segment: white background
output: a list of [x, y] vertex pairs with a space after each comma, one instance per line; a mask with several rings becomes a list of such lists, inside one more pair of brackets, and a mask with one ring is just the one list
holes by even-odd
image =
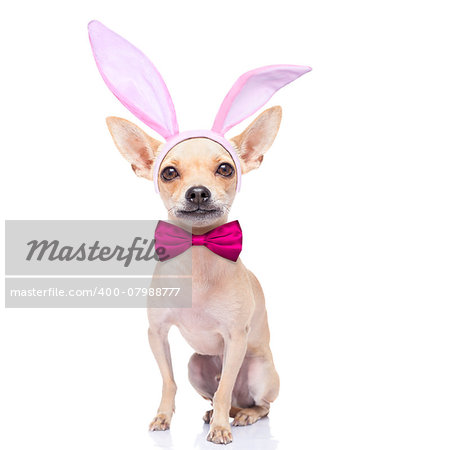
[[[231, 219], [239, 218], [245, 233], [244, 263], [256, 273], [265, 288], [275, 362], [283, 385], [267, 421], [235, 431], [234, 448], [293, 449], [448, 449], [450, 444], [450, 366], [449, 362], [450, 238], [450, 142], [449, 131], [450, 79], [448, 2], [442, 1], [225, 1], [108, 1], [62, 2], [41, 0], [6, 3], [0, 18], [2, 60], [1, 81], [2, 213], [6, 219], [159, 219], [165, 212], [150, 182], [135, 177], [114, 146], [103, 120], [108, 114], [134, 119], [105, 87], [93, 61], [86, 31], [87, 21], [97, 18], [135, 44], [150, 56], [163, 75], [173, 96], [182, 130], [209, 126], [225, 93], [240, 74], [257, 66], [279, 63], [312, 65], [313, 71], [276, 94], [269, 105], [280, 104], [285, 111], [281, 131], [261, 168], [245, 177]], [[209, 405], [188, 385], [186, 364], [192, 351], [175, 330], [170, 337], [178, 387], [177, 408], [170, 432], [149, 434], [147, 427], [158, 406], [161, 379], [147, 343], [145, 310], [14, 310], [1, 308], [2, 448], [10, 450], [30, 448], [61, 449], [91, 449], [216, 448], [205, 440], [207, 429], [200, 418]]]

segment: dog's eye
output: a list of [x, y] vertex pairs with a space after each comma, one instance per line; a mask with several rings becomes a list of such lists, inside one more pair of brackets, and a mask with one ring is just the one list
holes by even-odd
[[177, 171], [174, 167], [165, 167], [161, 173], [161, 175], [162, 179], [166, 181], [170, 181], [174, 179], [179, 176], [178, 172]]
[[229, 164], [227, 163], [224, 163], [220, 164], [216, 172], [216, 173], [225, 177], [230, 177], [232, 174], [233, 176], [234, 171], [233, 167]]

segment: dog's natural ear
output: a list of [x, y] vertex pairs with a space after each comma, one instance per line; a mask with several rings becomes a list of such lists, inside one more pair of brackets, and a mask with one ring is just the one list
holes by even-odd
[[265, 153], [271, 146], [278, 132], [280, 126], [282, 114], [282, 110], [280, 106], [274, 106], [264, 111], [239, 135], [231, 139], [236, 148], [242, 164], [242, 173], [246, 173], [259, 167], [263, 159]]
[[148, 135], [136, 125], [124, 119], [116, 117], [108, 117], [106, 120], [108, 128], [118, 149], [122, 155], [131, 165], [136, 175], [151, 180], [153, 179], [153, 166], [158, 150], [162, 143]]

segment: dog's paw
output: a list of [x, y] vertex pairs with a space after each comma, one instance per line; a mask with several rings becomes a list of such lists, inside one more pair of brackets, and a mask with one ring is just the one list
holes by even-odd
[[162, 431], [166, 430], [170, 428], [170, 418], [166, 414], [160, 413], [153, 419], [149, 426], [149, 430], [152, 431]]
[[251, 408], [245, 408], [236, 413], [235, 417], [232, 423], [233, 426], [244, 426], [253, 424], [261, 418], [260, 414], [258, 412]]
[[210, 424], [213, 413], [213, 410], [210, 410], [206, 411], [203, 417], [203, 420], [206, 424]]
[[232, 442], [232, 436], [231, 431], [228, 426], [228, 428], [220, 426], [212, 425], [208, 435], [207, 436], [207, 440], [214, 443], [219, 444], [227, 444]]

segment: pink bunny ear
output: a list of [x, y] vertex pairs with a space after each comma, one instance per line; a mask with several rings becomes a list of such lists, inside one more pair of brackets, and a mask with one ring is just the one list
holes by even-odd
[[174, 106], [168, 90], [160, 74], [148, 58], [139, 50], [126, 40], [97, 21], [91, 21], [88, 26], [90, 40], [94, 56], [99, 70], [106, 84], [123, 105], [142, 121], [166, 139], [178, 133], [178, 126]]
[[227, 131], [253, 114], [271, 99], [274, 93], [297, 78], [311, 70], [311, 68], [306, 66], [286, 65], [274, 65], [272, 66], [266, 66], [253, 70], [242, 75], [234, 84], [224, 99], [215, 119], [212, 130], [224, 136]]

